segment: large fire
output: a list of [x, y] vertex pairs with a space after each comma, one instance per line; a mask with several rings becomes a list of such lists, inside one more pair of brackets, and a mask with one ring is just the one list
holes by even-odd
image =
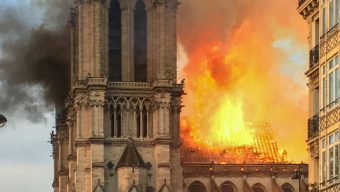
[[[302, 20], [295, 11], [296, 1], [276, 1], [263, 0], [258, 2], [264, 10], [259, 10], [255, 7], [247, 5], [246, 0], [216, 0], [213, 5], [209, 0], [202, 1], [200, 5], [195, 4], [195, 0], [187, 0], [178, 17], [185, 19], [180, 21], [179, 30], [179, 42], [183, 49], [180, 53], [180, 60], [188, 58], [181, 72], [181, 77], [186, 78], [186, 89], [187, 95], [184, 100], [185, 107], [181, 121], [182, 134], [185, 145], [195, 151], [203, 151], [224, 156], [228, 159], [237, 159], [233, 161], [278, 162], [286, 161], [286, 153], [283, 147], [291, 154], [290, 159], [297, 161], [305, 160], [305, 146], [304, 142], [306, 133], [307, 98], [303, 75], [306, 58], [302, 53], [307, 53], [305, 46], [306, 42], [302, 38], [306, 29], [299, 29], [302, 24], [286, 16], [289, 12], [297, 19]], [[233, 9], [220, 10], [226, 4], [231, 4]], [[214, 21], [209, 21], [201, 15], [208, 14]], [[263, 127], [259, 122], [267, 122], [271, 124], [272, 128], [267, 124]], [[280, 151], [274, 138], [277, 138], [281, 150]], [[190, 26], [189, 30], [186, 25]]]

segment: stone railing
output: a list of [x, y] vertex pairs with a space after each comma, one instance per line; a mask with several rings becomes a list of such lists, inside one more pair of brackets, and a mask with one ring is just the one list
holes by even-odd
[[307, 0], [298, 0], [298, 6], [300, 6]]
[[325, 129], [339, 121], [340, 114], [340, 110], [338, 106], [335, 107], [335, 108], [328, 112], [324, 115], [320, 117], [319, 128], [320, 132], [321, 131]]
[[193, 176], [216, 175], [240, 175], [238, 176], [247, 175], [264, 175], [262, 174], [269, 175], [295, 175], [296, 170], [300, 170], [302, 175], [308, 175], [308, 164], [212, 164], [202, 164], [186, 163], [181, 164], [183, 168], [183, 172], [185, 176]]
[[338, 33], [339, 24], [337, 24], [331, 28], [327, 33], [320, 37], [320, 45], [319, 56], [322, 57], [327, 53], [336, 47], [340, 42], [339, 31]]
[[310, 68], [315, 67], [313, 66], [318, 65], [319, 61], [319, 45], [317, 45], [311, 50], [310, 51]]
[[335, 184], [328, 186], [318, 191], [323, 192], [339, 192], [340, 190], [340, 183], [335, 183]]
[[319, 114], [317, 114], [315, 115], [309, 119], [308, 120], [308, 139], [313, 139], [313, 138], [318, 136], [319, 132]]
[[142, 89], [149, 88], [151, 87], [150, 83], [142, 82], [109, 82], [108, 85], [109, 88], [111, 88], [124, 89], [135, 88], [133, 89], [138, 88]]

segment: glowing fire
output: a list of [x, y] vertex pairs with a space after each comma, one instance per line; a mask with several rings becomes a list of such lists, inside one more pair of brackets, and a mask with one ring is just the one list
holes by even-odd
[[[243, 114], [242, 101], [233, 99], [226, 94], [222, 97], [217, 91], [217, 86], [215, 81], [211, 78], [210, 74], [207, 70], [198, 80], [196, 90], [194, 97], [194, 108], [197, 112], [192, 115], [189, 119], [189, 123], [191, 124], [192, 128], [191, 136], [196, 142], [201, 143], [208, 147], [214, 148], [218, 147], [233, 146], [251, 145], [254, 139], [252, 131], [246, 128]], [[213, 100], [207, 100], [207, 98], [213, 98]]]
[[[224, 156], [229, 159], [248, 160], [259, 162], [284, 161], [288, 152], [278, 147], [274, 138], [278, 139], [279, 143], [286, 147], [295, 161], [305, 160], [305, 138], [307, 106], [307, 102], [303, 75], [305, 69], [304, 65], [297, 65], [295, 60], [288, 60], [297, 53], [304, 52], [306, 43], [303, 39], [306, 32], [298, 29], [302, 25], [294, 22], [287, 17], [287, 12], [291, 12], [303, 22], [295, 9], [295, 4], [287, 1], [276, 2], [264, 0], [259, 1], [261, 10], [253, 6], [247, 6], [251, 3], [241, 0], [237, 1], [229, 0], [235, 3], [234, 11], [223, 11], [218, 8], [225, 6], [225, 1], [218, 0], [213, 5], [207, 1], [202, 1], [200, 5], [190, 0], [187, 3], [196, 10], [182, 10], [179, 17], [183, 20], [194, 16], [191, 21], [180, 21], [185, 24], [182, 32], [180, 26], [179, 41], [183, 49], [180, 54], [186, 56], [188, 61], [181, 72], [181, 77], [187, 79], [186, 92], [181, 127], [184, 144], [195, 153], [205, 152], [218, 157]], [[211, 9], [208, 13], [215, 18], [214, 22], [207, 22], [203, 16], [205, 9]], [[257, 122], [269, 122], [273, 128], [273, 133], [271, 128], [263, 130], [263, 126], [256, 126]], [[237, 25], [226, 22], [231, 15], [238, 16]], [[292, 138], [296, 143], [289, 142]], [[237, 2], [247, 2], [242, 4]]]

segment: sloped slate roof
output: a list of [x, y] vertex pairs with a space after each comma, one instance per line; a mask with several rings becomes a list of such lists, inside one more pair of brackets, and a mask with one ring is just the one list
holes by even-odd
[[133, 140], [129, 140], [125, 149], [116, 167], [116, 169], [120, 168], [121, 167], [138, 167], [147, 168], [147, 167], [141, 156], [138, 152], [134, 144]]

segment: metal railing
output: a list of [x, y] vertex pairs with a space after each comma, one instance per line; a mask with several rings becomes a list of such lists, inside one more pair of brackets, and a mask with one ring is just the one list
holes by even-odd
[[315, 115], [309, 119], [308, 120], [308, 139], [311, 139], [317, 136], [318, 136], [319, 132], [319, 114], [317, 114]]
[[319, 44], [317, 45], [311, 50], [310, 51], [310, 68], [311, 68], [319, 63]]

